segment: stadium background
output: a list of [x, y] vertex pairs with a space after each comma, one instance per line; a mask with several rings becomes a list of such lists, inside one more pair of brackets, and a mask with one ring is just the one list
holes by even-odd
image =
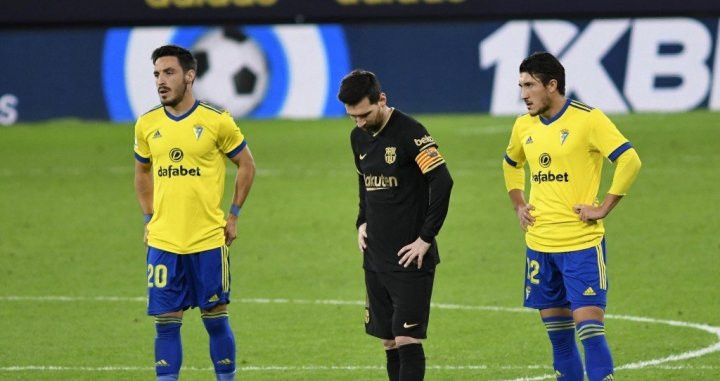
[[[440, 237], [444, 261], [440, 269], [428, 346], [428, 379], [548, 379], [549, 347], [535, 315], [521, 312], [522, 242], [503, 190], [499, 164], [514, 115], [523, 111], [516, 92], [517, 64], [529, 52], [546, 49], [558, 55], [568, 69], [569, 94], [608, 112], [638, 148], [645, 166], [631, 197], [609, 218], [610, 338], [622, 379], [720, 379], [720, 270], [716, 184], [720, 155], [715, 147], [720, 136], [720, 4], [699, 1], [667, 2], [605, 1], [600, 9], [583, 3], [545, 2], [542, 8], [528, 10], [526, 2], [434, 1], [212, 1], [166, 0], [45, 2], [33, 0], [4, 2], [0, 18], [0, 312], [0, 379], [151, 379], [152, 324], [144, 315], [144, 258], [139, 240], [140, 218], [131, 187], [130, 133], [133, 119], [156, 103], [148, 54], [158, 45], [175, 42], [207, 55], [207, 65], [198, 95], [230, 108], [249, 139], [258, 163], [258, 177], [243, 218], [233, 263], [233, 322], [238, 336], [241, 376], [247, 379], [381, 379], [380, 347], [360, 331], [362, 286], [352, 227], [357, 196], [346, 136], [351, 125], [334, 97], [338, 81], [350, 68], [363, 67], [379, 74], [392, 105], [418, 116], [438, 139], [457, 183], [447, 224]], [[195, 314], [188, 314], [184, 327], [186, 379], [207, 379], [206, 342]]]

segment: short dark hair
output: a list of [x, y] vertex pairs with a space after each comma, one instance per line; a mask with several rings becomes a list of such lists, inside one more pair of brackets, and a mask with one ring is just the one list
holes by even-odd
[[380, 97], [382, 91], [380, 83], [375, 74], [369, 71], [360, 69], [355, 69], [342, 79], [338, 95], [338, 99], [345, 104], [350, 105], [355, 105], [367, 97], [371, 104], [376, 104]]
[[180, 64], [184, 72], [185, 72], [191, 69], [197, 70], [197, 62], [195, 58], [190, 51], [179, 46], [175, 45], [164, 45], [154, 50], [151, 57], [154, 65], [158, 58], [168, 56], [172, 56], [177, 57]]
[[563, 66], [555, 56], [547, 52], [536, 52], [523, 60], [519, 68], [519, 72], [521, 73], [525, 72], [538, 79], [543, 85], [547, 85], [551, 79], [556, 79], [558, 91], [561, 95], [565, 95], [565, 72]]

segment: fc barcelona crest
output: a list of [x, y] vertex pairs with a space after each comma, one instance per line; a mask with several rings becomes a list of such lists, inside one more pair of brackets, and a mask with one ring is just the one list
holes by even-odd
[[387, 164], [393, 164], [396, 160], [396, 147], [386, 147], [385, 156], [385, 160]]

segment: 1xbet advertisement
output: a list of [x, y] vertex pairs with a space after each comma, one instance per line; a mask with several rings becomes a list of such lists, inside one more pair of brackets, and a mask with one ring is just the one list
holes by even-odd
[[335, 98], [340, 79], [353, 68], [363, 68], [377, 73], [392, 104], [410, 113], [484, 112], [494, 114], [519, 114], [524, 112], [517, 84], [519, 63], [530, 53], [543, 50], [556, 54], [566, 68], [568, 95], [610, 113], [641, 112], [677, 112], [701, 108], [720, 109], [720, 52], [719, 19], [659, 18], [568, 20], [516, 20], [504, 22], [466, 22], [414, 24], [321, 24], [237, 26], [229, 27], [195, 26], [57, 30], [0, 30], [0, 55], [5, 58], [0, 65], [0, 124], [64, 117], [74, 117], [129, 122], [159, 103], [152, 73], [151, 51], [162, 44], [178, 44], [191, 50], [198, 59], [198, 76], [193, 88], [197, 97], [226, 108], [237, 118], [314, 118], [343, 116], [344, 108]]

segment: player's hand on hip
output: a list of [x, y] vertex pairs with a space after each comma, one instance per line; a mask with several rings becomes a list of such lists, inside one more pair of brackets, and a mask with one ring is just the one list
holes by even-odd
[[361, 252], [362, 252], [366, 249], [367, 245], [366, 246], [367, 234], [367, 223], [362, 223], [358, 228], [358, 246]]
[[225, 245], [230, 246], [237, 237], [237, 231], [236, 227], [237, 223], [237, 216], [230, 214], [226, 220], [226, 224], [224, 229], [225, 241]]
[[584, 222], [589, 223], [595, 223], [596, 220], [604, 218], [606, 214], [605, 210], [599, 206], [587, 205], [579, 204], [573, 206], [573, 211], [578, 214], [580, 219]]
[[523, 231], [527, 231], [527, 227], [534, 225], [535, 219], [530, 213], [530, 211], [535, 210], [534, 206], [529, 203], [518, 207], [516, 211], [520, 226]]
[[402, 266], [407, 268], [413, 261], [417, 260], [417, 269], [421, 268], [424, 257], [431, 245], [430, 243], [424, 241], [418, 237], [415, 241], [407, 245], [400, 249], [397, 255], [401, 257], [398, 263]]

